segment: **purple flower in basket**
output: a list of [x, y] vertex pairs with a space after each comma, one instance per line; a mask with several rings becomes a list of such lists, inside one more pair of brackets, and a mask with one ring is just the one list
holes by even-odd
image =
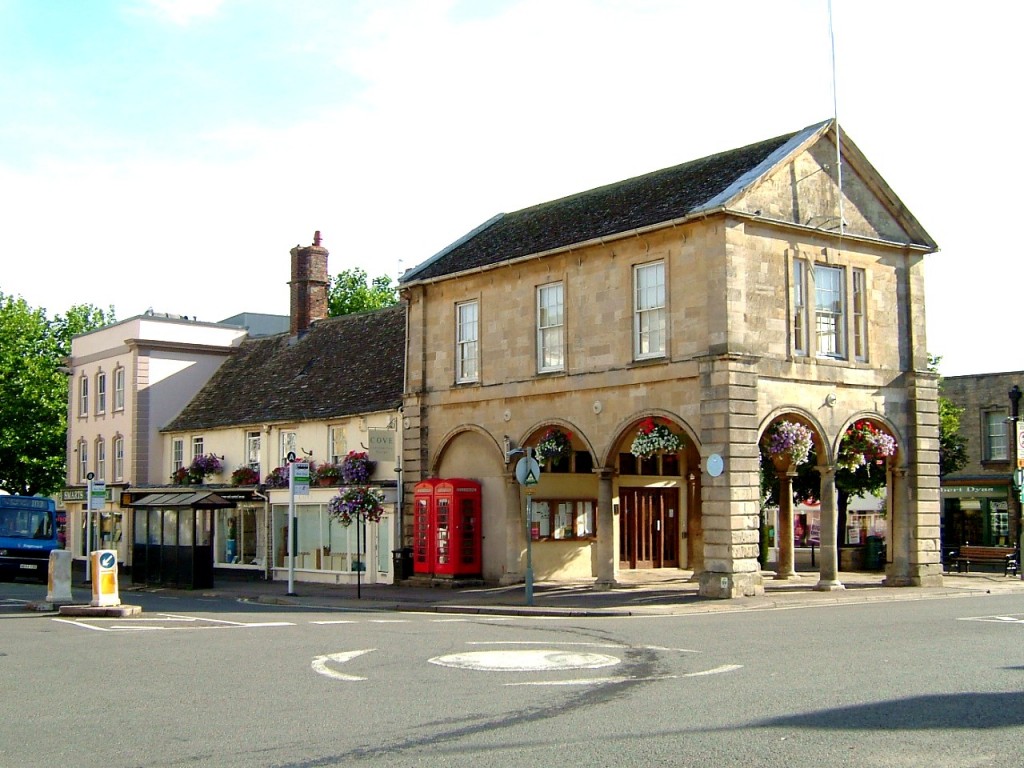
[[358, 485], [365, 484], [372, 475], [377, 463], [369, 459], [367, 453], [352, 451], [346, 455], [341, 464], [342, 479], [345, 484]]

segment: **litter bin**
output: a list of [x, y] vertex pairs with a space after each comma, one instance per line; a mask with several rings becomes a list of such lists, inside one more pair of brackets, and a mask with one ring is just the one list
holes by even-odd
[[395, 580], [405, 580], [411, 578], [413, 572], [412, 547], [406, 547], [399, 549], [393, 550], [393, 562], [394, 576]]
[[884, 544], [884, 539], [877, 536], [868, 536], [866, 540], [864, 558], [864, 569], [870, 571], [877, 571], [883, 568], [882, 556]]

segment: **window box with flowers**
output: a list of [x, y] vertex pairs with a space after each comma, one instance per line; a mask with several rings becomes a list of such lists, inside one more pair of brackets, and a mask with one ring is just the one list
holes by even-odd
[[259, 472], [252, 467], [244, 466], [236, 469], [232, 472], [229, 483], [233, 486], [239, 486], [258, 485], [260, 480]]
[[871, 463], [882, 464], [888, 458], [895, 455], [897, 445], [894, 438], [867, 420], [861, 420], [853, 424], [844, 434], [841, 440], [837, 462], [837, 468], [854, 471]]
[[188, 467], [181, 467], [173, 473], [171, 478], [174, 483], [180, 485], [194, 485], [204, 483], [208, 476], [218, 474], [222, 471], [223, 467], [220, 459], [212, 454], [196, 456]]
[[317, 465], [313, 474], [317, 485], [321, 487], [327, 487], [340, 485], [342, 477], [342, 468], [340, 464], [325, 462], [325, 463]]
[[384, 497], [382, 492], [367, 486], [353, 486], [345, 489], [328, 501], [328, 513], [335, 518], [344, 526], [348, 526], [355, 520], [361, 518], [369, 522], [378, 522], [383, 514], [383, 505]]
[[656, 455], [676, 453], [682, 450], [684, 442], [682, 437], [676, 434], [666, 425], [658, 422], [653, 418], [648, 418], [641, 422], [630, 448], [630, 454], [642, 459], [650, 458]]
[[776, 466], [782, 469], [794, 468], [808, 461], [813, 445], [813, 440], [810, 428], [799, 422], [783, 420], [775, 423], [769, 428], [766, 435], [767, 439], [766, 449]]
[[367, 453], [363, 452], [350, 451], [343, 459], [341, 465], [341, 476], [344, 483], [354, 485], [364, 485], [372, 475], [376, 467], [376, 462], [369, 459]]
[[278, 467], [268, 473], [264, 480], [264, 486], [269, 489], [287, 488], [289, 484], [289, 469], [287, 465]]

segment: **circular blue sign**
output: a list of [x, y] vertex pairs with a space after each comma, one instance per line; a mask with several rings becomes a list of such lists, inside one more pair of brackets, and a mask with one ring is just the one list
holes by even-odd
[[99, 558], [99, 563], [102, 568], [109, 569], [114, 567], [116, 560], [114, 553], [110, 552], [103, 552]]

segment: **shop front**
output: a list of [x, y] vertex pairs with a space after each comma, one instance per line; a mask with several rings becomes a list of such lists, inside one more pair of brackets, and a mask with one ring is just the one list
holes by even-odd
[[[295, 578], [299, 581], [336, 584], [393, 583], [393, 550], [396, 546], [396, 487], [382, 487], [384, 512], [379, 521], [370, 523], [364, 519], [354, 519], [347, 525], [329, 513], [329, 500], [342, 489], [338, 488], [326, 489], [311, 488], [308, 496], [297, 496], [294, 502], [295, 519], [293, 529]], [[289, 571], [288, 528], [289, 493], [287, 489], [270, 491], [271, 515], [272, 579], [287, 580]]]
[[994, 546], [1012, 546], [1009, 529], [1009, 497], [1011, 490], [1008, 480], [999, 481], [987, 478], [983, 481], [956, 483], [944, 483], [939, 491], [942, 502], [941, 539], [943, 552], [967, 545]]

